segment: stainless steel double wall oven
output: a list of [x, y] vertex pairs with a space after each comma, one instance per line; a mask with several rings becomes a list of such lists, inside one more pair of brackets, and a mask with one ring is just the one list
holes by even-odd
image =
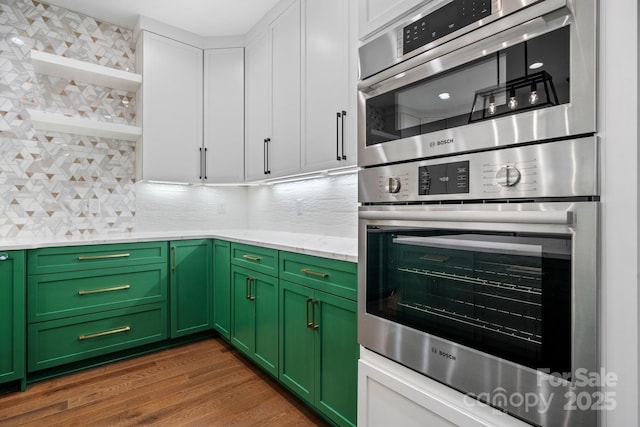
[[599, 145], [596, 133], [596, 0], [452, 0], [428, 2], [422, 12], [360, 47], [359, 122], [359, 204], [359, 338], [361, 345], [537, 426], [597, 426], [597, 409], [604, 409], [597, 386], [583, 376], [598, 372], [597, 317], [598, 309]]

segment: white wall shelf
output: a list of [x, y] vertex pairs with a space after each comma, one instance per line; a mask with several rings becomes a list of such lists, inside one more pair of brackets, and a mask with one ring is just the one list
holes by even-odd
[[124, 90], [131, 92], [136, 92], [140, 86], [142, 81], [142, 75], [86, 62], [40, 51], [31, 50], [31, 61], [35, 72], [42, 74], [69, 79], [101, 86]]
[[96, 120], [69, 117], [56, 113], [50, 113], [32, 109], [27, 109], [33, 123], [34, 128], [44, 130], [66, 133], [85, 135], [131, 141], [137, 141], [143, 133], [140, 127], [117, 123], [94, 121]]

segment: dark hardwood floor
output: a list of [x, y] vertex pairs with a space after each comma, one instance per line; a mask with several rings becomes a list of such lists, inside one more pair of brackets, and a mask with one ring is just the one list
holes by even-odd
[[30, 385], [25, 393], [15, 392], [0, 396], [0, 426], [122, 426], [145, 425], [168, 426], [328, 426], [326, 422], [270, 377], [254, 366], [222, 340], [211, 338], [191, 344], [95, 368]]

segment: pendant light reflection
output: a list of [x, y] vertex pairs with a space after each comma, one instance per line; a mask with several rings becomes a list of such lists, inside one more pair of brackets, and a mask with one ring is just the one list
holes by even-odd
[[539, 97], [537, 93], [537, 88], [536, 83], [532, 83], [531, 87], [531, 91], [529, 97], [529, 102], [531, 105], [535, 105], [539, 101]]
[[516, 98], [516, 96], [515, 89], [511, 89], [509, 95], [510, 98], [508, 102], [508, 108], [511, 110], [515, 110], [518, 106], [518, 101]]
[[494, 115], [496, 112], [497, 108], [495, 104], [495, 98], [492, 94], [489, 99], [488, 111], [489, 115]]

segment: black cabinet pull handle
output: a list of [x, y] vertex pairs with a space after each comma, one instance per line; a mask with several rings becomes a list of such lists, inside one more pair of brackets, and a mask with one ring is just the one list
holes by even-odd
[[263, 139], [263, 172], [266, 176], [267, 173], [267, 138]]
[[337, 160], [339, 161], [341, 160], [340, 151], [340, 140], [339, 142], [340, 136], [340, 127], [341, 113], [337, 111], [336, 130], [336, 146]]
[[269, 165], [269, 144], [271, 141], [270, 137], [269, 139], [268, 137], [266, 140], [266, 174], [271, 174], [270, 168]]
[[204, 179], [206, 180], [208, 179], [207, 166], [207, 153], [208, 149], [206, 147], [204, 150]]
[[200, 156], [200, 172], [199, 179], [202, 179], [202, 167], [203, 163], [202, 152], [202, 147], [199, 148]]
[[343, 110], [342, 113], [341, 123], [342, 139], [342, 160], [346, 160], [348, 158], [347, 157], [344, 150], [345, 138], [344, 121], [347, 114], [347, 112]]

